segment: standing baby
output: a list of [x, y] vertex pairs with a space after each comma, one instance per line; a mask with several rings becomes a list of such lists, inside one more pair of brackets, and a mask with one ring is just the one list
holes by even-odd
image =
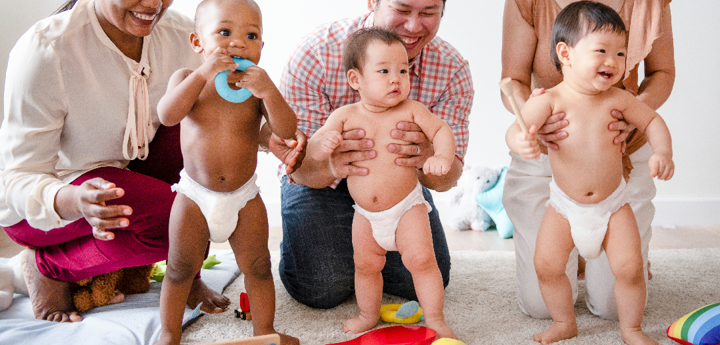
[[[296, 116], [265, 71], [258, 66], [251, 66], [242, 71], [235, 70], [238, 66], [233, 58], [242, 58], [258, 64], [263, 46], [261, 12], [254, 0], [205, 0], [198, 5], [195, 17], [195, 32], [189, 36], [193, 49], [205, 56], [205, 62], [196, 70], [182, 69], [174, 73], [169, 82], [167, 91], [158, 104], [158, 113], [163, 124], [169, 126], [181, 123], [181, 142], [184, 164], [180, 182], [172, 187], [178, 192], [170, 215], [170, 246], [167, 269], [161, 292], [160, 309], [162, 328], [159, 344], [179, 344], [182, 336], [182, 319], [185, 305], [177, 302], [186, 300], [193, 278], [200, 269], [209, 241], [220, 242], [229, 241], [240, 269], [244, 275], [245, 285], [253, 310], [253, 325], [254, 335], [277, 333], [274, 328], [275, 293], [268, 247], [268, 224], [266, 210], [255, 181], [260, 127], [263, 116], [275, 135], [288, 140], [294, 138], [296, 127]], [[231, 70], [227, 77], [228, 88], [246, 88], [254, 96], [240, 103], [232, 103], [222, 98], [215, 87], [215, 77], [219, 72]], [[299, 344], [298, 339], [281, 334], [282, 344]]]

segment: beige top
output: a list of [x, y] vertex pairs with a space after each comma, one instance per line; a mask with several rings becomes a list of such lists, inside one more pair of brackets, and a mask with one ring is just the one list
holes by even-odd
[[[661, 28], [661, 20], [666, 14], [670, 0], [619, 0], [614, 8], [623, 20], [629, 33], [627, 58], [625, 76], [620, 86], [637, 95], [639, 87], [638, 81], [638, 67], [640, 62], [645, 59], [652, 49], [653, 42], [662, 35]], [[550, 52], [552, 27], [557, 15], [562, 9], [556, 0], [515, 0], [522, 17], [534, 30], [538, 40], [532, 66], [532, 89], [539, 88], [549, 89], [562, 82], [562, 76], [553, 63]], [[628, 155], [636, 151], [646, 143], [644, 136], [636, 130], [627, 139], [627, 144], [626, 154], [623, 158], [627, 176], [632, 168]]]
[[147, 147], [160, 124], [156, 109], [157, 102], [165, 92], [168, 81], [173, 72], [182, 67], [196, 68], [202, 61], [202, 56], [193, 52], [188, 39], [194, 25], [190, 19], [172, 10], [167, 11], [149, 36], [144, 38], [141, 60], [137, 62], [125, 56], [110, 40], [99, 25], [92, 0], [80, 0], [73, 9], [39, 21], [20, 38], [10, 53], [6, 78], [4, 119], [0, 131], [0, 226], [13, 225], [25, 218], [32, 227], [47, 230], [67, 225], [54, 210], [54, 201], [57, 191], [85, 172], [100, 167], [126, 167], [130, 158], [143, 158], [148, 154], [163, 154], [159, 152], [148, 153]]

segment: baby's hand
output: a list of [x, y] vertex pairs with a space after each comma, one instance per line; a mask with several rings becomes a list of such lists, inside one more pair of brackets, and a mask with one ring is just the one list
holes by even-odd
[[451, 166], [451, 162], [445, 159], [434, 156], [430, 156], [425, 162], [423, 166], [423, 171], [426, 175], [428, 174], [432, 174], [437, 176], [441, 176], [447, 174], [450, 170]]
[[537, 129], [535, 125], [534, 125], [529, 128], [528, 133], [519, 132], [516, 136], [516, 142], [518, 153], [521, 156], [526, 159], [537, 159], [541, 154], [540, 147], [537, 141]]
[[674, 174], [674, 164], [671, 158], [666, 155], [658, 154], [653, 154], [650, 158], [648, 163], [650, 168], [651, 176], [656, 177], [661, 180], [669, 180]]
[[245, 70], [243, 75], [239, 82], [236, 83], [236, 86], [250, 90], [254, 96], [260, 99], [264, 99], [274, 92], [278, 92], [275, 85], [265, 70], [257, 66], [250, 66]]
[[319, 141], [315, 147], [316, 149], [311, 152], [311, 155], [314, 159], [319, 161], [327, 159], [333, 152], [341, 143], [343, 139], [342, 134], [336, 131], [327, 131], [322, 137], [318, 138]]
[[228, 70], [235, 70], [238, 66], [229, 54], [227, 50], [219, 47], [210, 55], [206, 58], [204, 62], [197, 70], [207, 81], [214, 79], [218, 73]]

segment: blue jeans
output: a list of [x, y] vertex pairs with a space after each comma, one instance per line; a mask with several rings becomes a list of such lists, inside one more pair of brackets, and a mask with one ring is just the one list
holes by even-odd
[[[279, 266], [280, 277], [288, 293], [299, 302], [314, 308], [332, 308], [354, 295], [354, 265], [352, 240], [353, 202], [344, 179], [335, 190], [331, 188], [316, 189], [288, 183], [287, 177], [283, 177], [281, 192], [281, 201], [283, 228], [283, 239], [281, 245], [281, 258]], [[383, 288], [384, 292], [411, 300], [417, 300], [411, 274], [403, 265], [398, 251], [386, 253], [386, 264], [382, 272], [384, 280]], [[429, 215], [436, 258], [445, 288], [449, 282], [450, 257], [444, 232], [437, 210], [434, 206], [430, 192], [423, 186], [423, 194], [433, 208]]]

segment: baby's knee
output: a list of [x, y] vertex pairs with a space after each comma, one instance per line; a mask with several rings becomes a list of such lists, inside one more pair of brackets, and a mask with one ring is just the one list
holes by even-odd
[[194, 263], [191, 262], [186, 259], [180, 259], [178, 260], [169, 260], [167, 265], [165, 275], [163, 279], [168, 279], [174, 282], [180, 282], [189, 280], [194, 279], [201, 267], [202, 262]]
[[271, 266], [271, 260], [269, 252], [265, 252], [254, 257], [250, 262], [249, 266], [242, 272], [247, 276], [259, 279], [272, 279]]
[[539, 282], [556, 281], [563, 278], [566, 274], [565, 270], [566, 266], [558, 261], [560, 260], [546, 260], [540, 259], [536, 257], [534, 261], [534, 265], [536, 274]]
[[425, 250], [415, 250], [417, 251], [407, 252], [403, 253], [402, 257], [402, 261], [406, 268], [411, 272], [421, 272], [425, 271], [439, 269], [435, 259], [434, 252]]

